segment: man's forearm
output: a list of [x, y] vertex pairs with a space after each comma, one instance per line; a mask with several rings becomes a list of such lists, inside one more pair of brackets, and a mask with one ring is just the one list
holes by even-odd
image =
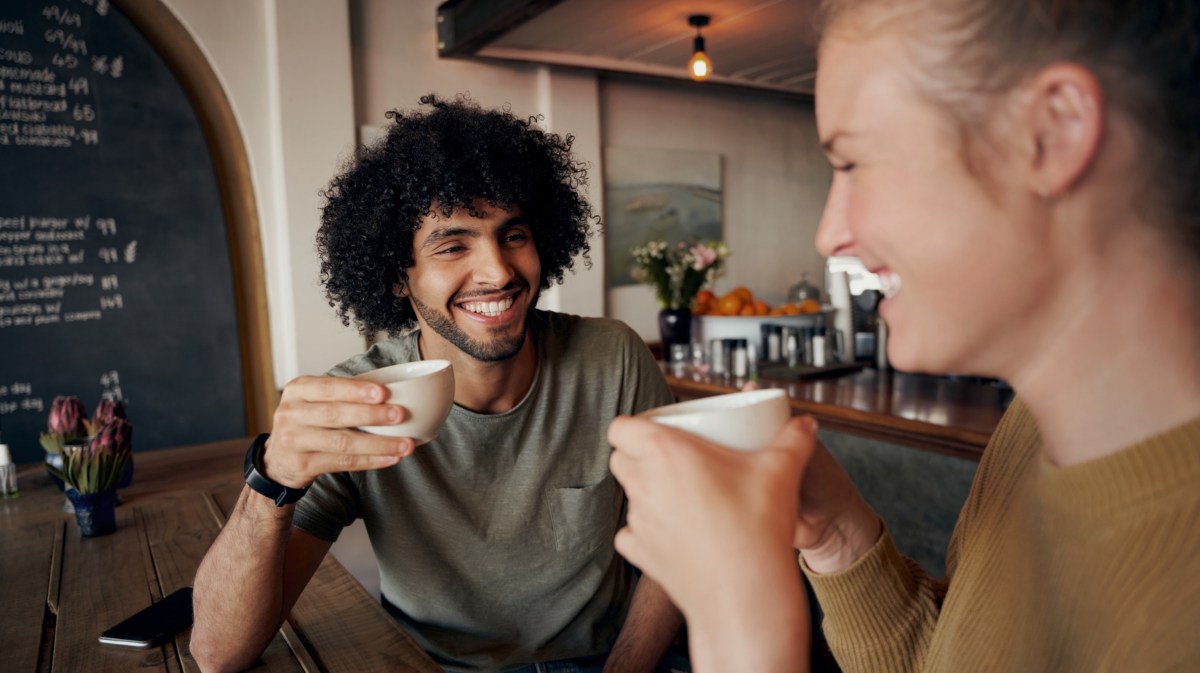
[[256, 661], [273, 636], [282, 620], [284, 558], [289, 537], [294, 506], [278, 508], [270, 501], [245, 487], [231, 516], [200, 565], [196, 575], [193, 598], [195, 617], [190, 649], [193, 657], [205, 673], [243, 670]]
[[648, 577], [642, 576], [635, 590], [627, 617], [605, 667], [605, 673], [651, 673], [663, 657], [671, 643], [679, 634], [684, 619], [660, 586]]

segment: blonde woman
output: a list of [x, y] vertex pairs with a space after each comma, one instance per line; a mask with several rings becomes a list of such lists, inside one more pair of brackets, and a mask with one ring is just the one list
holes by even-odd
[[989, 443], [949, 548], [946, 580], [931, 578], [898, 553], [885, 527], [818, 441], [812, 419], [795, 419], [766, 451], [741, 455], [641, 421], [621, 418], [610, 427], [611, 467], [629, 495], [628, 526], [616, 536], [617, 549], [665, 587], [689, 620], [696, 672], [800, 670], [806, 661], [807, 610], [795, 567], [794, 548], [825, 612], [824, 632], [845, 671], [1200, 671], [1200, 366], [1200, 2], [1191, 0], [834, 0], [825, 2], [815, 101], [820, 138], [835, 172], [816, 244], [825, 255], [856, 255], [890, 287], [880, 310], [890, 326], [889, 357], [902, 370], [970, 373], [1005, 378], [1019, 395]]

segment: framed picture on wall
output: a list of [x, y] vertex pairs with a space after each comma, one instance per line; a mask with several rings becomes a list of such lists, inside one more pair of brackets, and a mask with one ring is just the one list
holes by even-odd
[[633, 261], [631, 249], [659, 239], [671, 242], [722, 238], [722, 194], [721, 157], [720, 153], [647, 148], [608, 147], [604, 152], [604, 180], [606, 285], [607, 289], [638, 284], [629, 276]]

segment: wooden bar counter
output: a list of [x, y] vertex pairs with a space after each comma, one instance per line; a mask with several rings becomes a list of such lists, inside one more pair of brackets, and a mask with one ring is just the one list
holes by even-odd
[[[794, 414], [811, 414], [825, 428], [977, 461], [1012, 398], [1011, 388], [973, 379], [956, 379], [865, 368], [842, 376], [792, 380], [759, 376], [758, 385], [763, 388], [781, 388], [787, 391]], [[681, 371], [663, 367], [669, 386], [677, 398], [682, 400], [733, 392], [740, 389], [746, 379], [696, 374], [685, 366]]]
[[[101, 631], [182, 587], [191, 585], [197, 568], [242, 489], [242, 459], [250, 438], [136, 454], [133, 486], [120, 492], [124, 503], [117, 508], [117, 532], [103, 537], [81, 538], [72, 514], [63, 513], [64, 497], [39, 465], [19, 471], [20, 497], [0, 500], [0, 587], [4, 608], [0, 613], [0, 669], [6, 673], [141, 671], [183, 672], [199, 670], [188, 649], [190, 628], [163, 646], [142, 650], [101, 645], [97, 640]], [[431, 673], [442, 671], [351, 575], [331, 556], [327, 556], [254, 670], [314, 673], [388, 671]]]

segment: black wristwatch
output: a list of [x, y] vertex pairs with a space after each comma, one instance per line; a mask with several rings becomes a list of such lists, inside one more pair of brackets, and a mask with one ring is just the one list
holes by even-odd
[[266, 476], [262, 461], [266, 443], [270, 433], [263, 433], [258, 436], [251, 445], [246, 454], [244, 469], [246, 484], [256, 492], [274, 501], [278, 508], [295, 502], [304, 496], [309, 487], [293, 488], [277, 483]]

